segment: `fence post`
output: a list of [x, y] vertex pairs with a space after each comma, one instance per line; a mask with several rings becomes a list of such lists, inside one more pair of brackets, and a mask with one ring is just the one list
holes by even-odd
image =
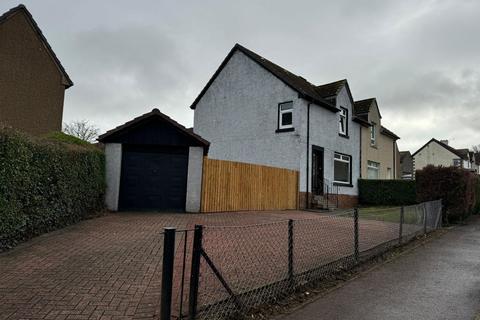
[[172, 289], [173, 284], [174, 264], [175, 242], [176, 229], [167, 227], [168, 228], [164, 228], [164, 241], [163, 254], [162, 275], [161, 298], [161, 313], [160, 320], [170, 320], [171, 318]]
[[289, 218], [288, 223], [288, 279], [290, 287], [293, 288], [294, 281], [293, 260], [293, 245], [294, 247], [293, 240], [293, 220]]
[[424, 234], [427, 234], [427, 221], [428, 215], [427, 210], [428, 212], [427, 208], [427, 204], [425, 201], [423, 204], [424, 220]]
[[358, 263], [359, 261], [359, 213], [358, 208], [355, 208], [354, 211], [354, 255], [355, 263]]
[[399, 244], [403, 243], [402, 242], [403, 227], [404, 217], [404, 208], [402, 205], [400, 212], [400, 216], [399, 233]]
[[200, 266], [200, 262], [202, 249], [203, 227], [202, 225], [195, 225], [194, 235], [193, 242], [192, 261], [191, 270], [190, 285], [189, 296], [189, 312], [188, 316], [190, 320], [194, 320], [196, 316], [197, 310], [198, 290], [199, 286]]

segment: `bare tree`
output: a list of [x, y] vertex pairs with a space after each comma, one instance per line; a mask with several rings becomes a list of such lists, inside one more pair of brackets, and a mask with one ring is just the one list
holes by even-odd
[[91, 124], [86, 120], [76, 120], [78, 121], [73, 121], [69, 123], [64, 124], [63, 132], [67, 134], [71, 135], [88, 142], [93, 143], [99, 134], [99, 128], [92, 124]]
[[480, 153], [480, 144], [472, 146], [473, 151], [476, 153]]

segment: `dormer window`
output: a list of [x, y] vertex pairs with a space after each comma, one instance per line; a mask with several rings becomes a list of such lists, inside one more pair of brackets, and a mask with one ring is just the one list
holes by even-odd
[[293, 130], [293, 102], [289, 101], [291, 102], [287, 102], [279, 103], [278, 108], [278, 130], [281, 131], [288, 131]]
[[373, 122], [370, 129], [371, 137], [371, 144], [373, 147], [376, 143], [376, 124], [374, 123]]
[[340, 107], [339, 118], [339, 134], [342, 136], [348, 136], [348, 111], [346, 108], [342, 107]]

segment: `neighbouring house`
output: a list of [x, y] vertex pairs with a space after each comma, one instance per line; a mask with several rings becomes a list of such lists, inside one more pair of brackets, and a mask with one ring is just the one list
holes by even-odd
[[355, 116], [352, 97], [347, 81], [343, 80], [321, 86], [317, 86], [277, 65], [240, 45], [236, 44], [223, 61], [191, 106], [194, 111], [194, 132], [210, 141], [209, 158], [250, 163], [290, 169], [299, 171], [300, 208], [310, 206], [312, 202], [325, 200], [325, 196], [338, 192], [338, 207], [351, 207], [356, 205], [358, 197], [357, 181], [360, 176], [360, 133], [362, 125], [369, 126], [367, 122]]
[[448, 140], [438, 140], [433, 138], [425, 144], [412, 155], [414, 159], [414, 170], [420, 170], [428, 165], [443, 166], [454, 166], [466, 169], [472, 169], [472, 163], [470, 159], [470, 153], [468, 149], [456, 149], [450, 146]]
[[408, 151], [401, 151], [400, 154], [400, 165], [401, 171], [399, 177], [403, 179], [413, 179], [414, 175], [413, 164], [413, 159], [412, 154]]
[[184, 212], [200, 212], [203, 158], [208, 152], [209, 142], [194, 133], [162, 113], [157, 108], [153, 110], [101, 135], [97, 140], [105, 145], [106, 171], [106, 205], [111, 210], [146, 210]]
[[0, 123], [19, 129], [31, 134], [38, 135], [61, 130], [63, 113], [64, 93], [73, 83], [63, 67], [32, 16], [24, 5], [19, 5], [0, 16]]
[[384, 127], [381, 123], [382, 116], [381, 116], [376, 98], [370, 98], [354, 102], [354, 107], [356, 116], [370, 125], [362, 127], [361, 138], [361, 179], [397, 179], [398, 168], [400, 157], [396, 140], [400, 139], [396, 134]]

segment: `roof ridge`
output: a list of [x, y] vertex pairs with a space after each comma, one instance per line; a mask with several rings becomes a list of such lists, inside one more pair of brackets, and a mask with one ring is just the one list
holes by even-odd
[[97, 139], [100, 143], [106, 138], [126, 128], [152, 116], [156, 116], [161, 118], [165, 120], [182, 131], [186, 134], [192, 137], [201, 143], [206, 146], [210, 146], [210, 143], [199, 135], [194, 132], [189, 130], [184, 126], [172, 118], [167, 115], [163, 113], [157, 108], [153, 108], [152, 111], [148, 112], [136, 117], [135, 118], [106, 132], [98, 137]]
[[245, 47], [237, 43], [234, 46], [202, 90], [190, 107], [191, 109], [195, 109], [196, 105], [233, 55], [238, 50], [274, 76], [292, 89], [298, 92], [300, 97], [310, 101], [333, 112], [338, 112], [339, 110], [332, 104], [319, 95], [316, 91], [316, 86], [311, 83], [303, 77], [299, 76], [267, 59]]

